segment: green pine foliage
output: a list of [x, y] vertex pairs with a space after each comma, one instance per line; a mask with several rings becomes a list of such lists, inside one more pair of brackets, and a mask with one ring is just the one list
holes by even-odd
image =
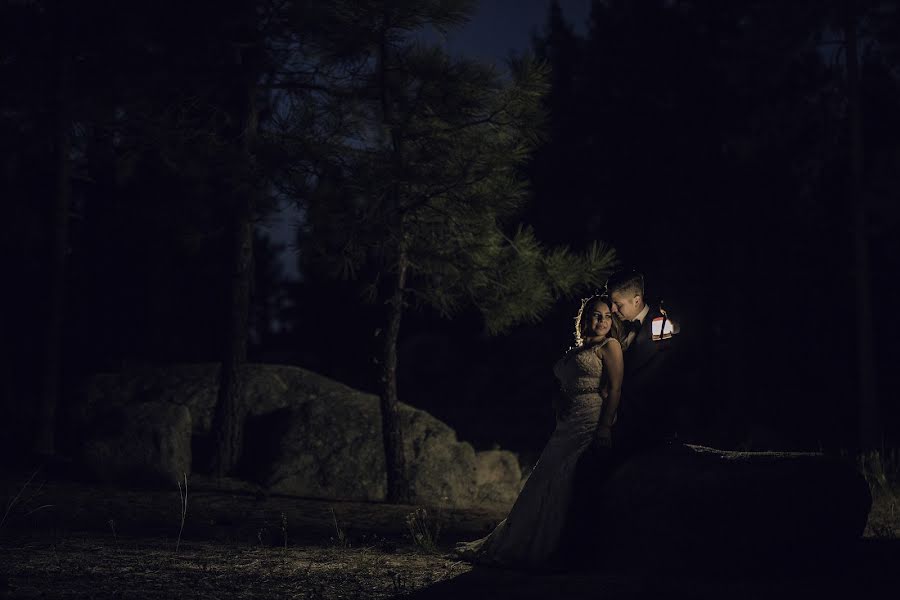
[[404, 295], [416, 306], [428, 306], [447, 318], [472, 305], [479, 309], [490, 332], [499, 334], [519, 322], [538, 320], [559, 296], [573, 294], [600, 283], [616, 262], [613, 249], [599, 242], [580, 255], [565, 248], [545, 248], [530, 229], [515, 222], [530, 193], [521, 169], [540, 139], [544, 120], [542, 100], [547, 90], [547, 67], [529, 57], [510, 60], [508, 74], [473, 60], [451, 58], [444, 50], [415, 39], [394, 37], [384, 78], [373, 60], [365, 85], [353, 90], [358, 105], [356, 130], [344, 140], [343, 160], [333, 165], [319, 182], [308, 212], [309, 236], [317, 260], [328, 264], [336, 277], [365, 280], [369, 300], [382, 300], [383, 281], [396, 270], [401, 252], [409, 262]]

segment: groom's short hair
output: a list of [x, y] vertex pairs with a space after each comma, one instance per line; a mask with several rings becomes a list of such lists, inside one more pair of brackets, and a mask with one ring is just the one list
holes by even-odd
[[608, 294], [611, 294], [622, 291], [632, 295], [639, 295], [643, 298], [645, 293], [644, 284], [644, 278], [643, 274], [635, 270], [629, 270], [625, 271], [619, 271], [611, 275], [608, 280], [606, 285]]

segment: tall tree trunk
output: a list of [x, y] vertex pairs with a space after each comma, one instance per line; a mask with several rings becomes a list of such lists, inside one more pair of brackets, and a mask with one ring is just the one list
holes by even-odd
[[400, 419], [397, 389], [397, 355], [399, 332], [403, 308], [407, 266], [407, 258], [402, 248], [398, 261], [397, 273], [391, 296], [388, 302], [388, 323], [385, 338], [380, 404], [387, 476], [387, 501], [393, 503], [408, 503], [410, 499], [409, 483], [406, 476], [406, 466], [401, 419]]
[[47, 310], [44, 326], [42, 382], [36, 434], [33, 449], [36, 454], [49, 456], [55, 453], [55, 433], [56, 411], [60, 395], [62, 333], [65, 304], [65, 285], [68, 239], [70, 192], [70, 146], [69, 123], [65, 99], [66, 55], [64, 39], [65, 20], [60, 2], [54, 5], [54, 52], [55, 60], [53, 110], [55, 120], [53, 128], [53, 146], [55, 186], [50, 213], [50, 249], [48, 275]]
[[[397, 267], [397, 274], [388, 304], [388, 320], [383, 357], [382, 386], [380, 401], [383, 441], [387, 474], [387, 501], [393, 503], [408, 503], [412, 497], [407, 475], [402, 429], [399, 411], [396, 376], [397, 368], [397, 351], [400, 323], [403, 311], [404, 291], [408, 262], [404, 246], [399, 192], [396, 183], [392, 183], [387, 195], [388, 211], [396, 217], [396, 228], [400, 238]], [[390, 6], [385, 3], [378, 60], [378, 69], [382, 110], [382, 121], [391, 153], [394, 172], [399, 176], [403, 168], [403, 136], [394, 121], [390, 82], [388, 75], [389, 61], [389, 47], [387, 33], [391, 25]]]
[[247, 356], [248, 329], [252, 264], [253, 259], [252, 240], [253, 235], [252, 200], [242, 199], [233, 219], [232, 261], [233, 267], [230, 285], [230, 309], [228, 319], [225, 351], [219, 375], [217, 403], [213, 424], [215, 446], [213, 456], [212, 472], [220, 478], [231, 474], [241, 454], [243, 435], [243, 420], [246, 410], [242, 403], [244, 378], [242, 372]]
[[860, 81], [855, 0], [844, 0], [844, 29], [846, 45], [847, 89], [849, 116], [850, 164], [849, 205], [853, 207], [853, 234], [855, 285], [859, 411], [859, 442], [861, 450], [870, 450], [880, 447], [882, 436], [879, 416], [880, 410], [877, 393], [874, 363], [872, 310], [870, 288], [870, 269], [866, 199], [862, 187], [864, 163], [864, 149], [862, 127], [862, 112], [860, 96]]
[[258, 129], [258, 111], [256, 103], [256, 89], [255, 72], [246, 64], [242, 49], [237, 49], [238, 70], [243, 75], [244, 91], [240, 141], [247, 168], [240, 186], [232, 217], [232, 270], [225, 351], [220, 371], [217, 402], [213, 424], [215, 446], [212, 459], [212, 471], [218, 478], [231, 474], [241, 455], [243, 436], [243, 420], [247, 409], [242, 404], [243, 392], [243, 367], [246, 362], [249, 330], [249, 319], [253, 261], [253, 224], [257, 190], [253, 151]]

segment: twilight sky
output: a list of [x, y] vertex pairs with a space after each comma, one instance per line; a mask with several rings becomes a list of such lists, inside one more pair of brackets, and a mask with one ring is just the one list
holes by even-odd
[[[451, 52], [501, 63], [508, 55], [510, 50], [521, 51], [530, 46], [532, 33], [542, 31], [547, 21], [551, 0], [481, 0], [473, 19], [464, 27], [448, 35], [447, 47]], [[560, 0], [560, 5], [567, 20], [572, 23], [577, 33], [583, 34], [589, 17], [592, 0]]]

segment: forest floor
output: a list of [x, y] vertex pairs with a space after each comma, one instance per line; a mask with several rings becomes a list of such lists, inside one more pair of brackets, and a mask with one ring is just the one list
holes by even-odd
[[864, 538], [839, 562], [819, 569], [806, 567], [763, 572], [751, 570], [727, 571], [716, 569], [544, 573], [475, 568], [448, 553], [455, 540], [478, 538], [504, 516], [490, 511], [441, 510], [372, 503], [337, 502], [270, 496], [236, 482], [230, 487], [193, 477], [182, 528], [182, 493], [86, 484], [18, 473], [0, 478], [0, 492], [7, 493], [0, 533], [0, 598], [296, 598], [313, 599], [410, 597], [415, 598], [629, 598], [893, 598], [900, 589], [900, 505], [900, 485], [877, 489]]

